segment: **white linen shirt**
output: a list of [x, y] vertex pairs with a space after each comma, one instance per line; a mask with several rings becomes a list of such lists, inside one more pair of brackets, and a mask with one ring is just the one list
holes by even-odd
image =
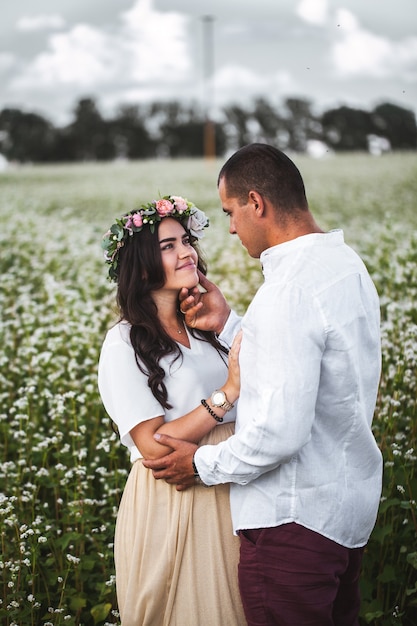
[[[379, 302], [376, 290], [363, 263], [355, 252], [344, 243], [343, 231], [309, 234], [268, 249], [261, 256], [265, 281], [258, 291], [241, 322], [243, 333], [240, 355], [241, 392], [238, 404], [235, 435], [215, 446], [203, 446], [196, 451], [195, 460], [201, 478], [208, 485], [231, 482], [231, 505], [234, 530], [271, 527], [290, 522], [296, 522], [349, 548], [365, 545], [375, 522], [381, 492], [382, 458], [371, 430], [381, 368]], [[220, 338], [230, 344], [240, 320], [232, 313]]]
[[[180, 346], [182, 357], [173, 362], [172, 355], [162, 358], [159, 363], [166, 373], [164, 380], [168, 393], [168, 399], [173, 408], [165, 410], [155, 398], [148, 385], [148, 377], [139, 370], [130, 340], [130, 324], [121, 321], [107, 332], [101, 351], [98, 370], [98, 385], [102, 401], [107, 412], [118, 428], [121, 441], [130, 451], [130, 458], [132, 462], [142, 457], [130, 434], [133, 427], [143, 421], [163, 415], [166, 422], [179, 418], [199, 406], [201, 399], [209, 397], [213, 390], [223, 385], [227, 377], [227, 355], [220, 355], [212, 345], [193, 336], [187, 331], [190, 342], [190, 348]], [[236, 413], [234, 408], [224, 416], [224, 422], [234, 421]]]

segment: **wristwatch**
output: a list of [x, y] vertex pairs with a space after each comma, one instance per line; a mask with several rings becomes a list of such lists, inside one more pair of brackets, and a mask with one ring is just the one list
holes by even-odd
[[193, 471], [194, 475], [194, 479], [196, 484], [201, 485], [205, 487], [209, 487], [209, 485], [206, 485], [202, 480], [199, 474], [193, 456], [192, 463]]
[[192, 466], [195, 480], [196, 479], [200, 479], [199, 473], [194, 460], [194, 456], [192, 459]]
[[225, 392], [221, 390], [214, 390], [211, 396], [211, 402], [213, 407], [217, 407], [227, 412], [232, 409], [234, 405], [228, 401]]

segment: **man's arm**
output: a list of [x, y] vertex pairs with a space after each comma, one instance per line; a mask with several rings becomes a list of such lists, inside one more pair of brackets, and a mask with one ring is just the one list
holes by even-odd
[[[239, 431], [228, 439], [215, 445], [204, 445], [198, 449], [195, 458], [196, 465], [202, 479], [208, 486], [229, 482], [244, 485], [291, 459], [310, 439], [315, 413], [322, 355], [325, 343], [325, 335], [319, 311], [313, 305], [309, 296], [290, 285], [272, 293], [264, 290], [258, 297], [258, 322], [250, 340], [243, 338], [240, 356], [242, 381], [241, 401]], [[155, 477], [167, 479], [174, 484], [191, 477], [193, 456], [180, 444], [172, 454], [151, 463], [146, 462], [145, 466], [157, 471]], [[257, 395], [249, 394], [243, 389], [253, 387], [255, 381], [261, 388]], [[160, 441], [174, 449], [172, 441], [165, 439]]]

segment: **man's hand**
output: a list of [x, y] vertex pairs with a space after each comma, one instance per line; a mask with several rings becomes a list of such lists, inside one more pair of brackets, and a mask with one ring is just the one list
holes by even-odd
[[171, 437], [167, 435], [157, 433], [153, 436], [161, 444], [171, 447], [173, 451], [169, 454], [163, 457], [152, 460], [142, 460], [143, 465], [152, 471], [154, 478], [159, 479], [164, 479], [167, 483], [176, 484], [176, 490], [181, 491], [187, 489], [195, 484], [195, 478], [192, 463], [193, 457], [198, 446], [196, 444]]
[[186, 325], [192, 328], [196, 328], [202, 330], [210, 330], [220, 334], [227, 320], [231, 310], [223, 295], [216, 285], [208, 280], [199, 270], [199, 283], [206, 292], [202, 292], [196, 287], [190, 291], [185, 288], [181, 289], [179, 296], [180, 308], [184, 316]]

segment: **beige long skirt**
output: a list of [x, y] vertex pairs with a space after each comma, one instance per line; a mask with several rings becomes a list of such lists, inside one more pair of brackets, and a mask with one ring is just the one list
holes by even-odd
[[[162, 480], [155, 480], [139, 459], [133, 465], [126, 484], [117, 518], [115, 540], [116, 589], [122, 626], [246, 626], [238, 588], [237, 569], [239, 554], [239, 539], [233, 535], [229, 504], [229, 488], [227, 484], [213, 487], [196, 486], [181, 493]], [[233, 433], [233, 424], [223, 424], [216, 427], [202, 443], [216, 443], [225, 439]]]

